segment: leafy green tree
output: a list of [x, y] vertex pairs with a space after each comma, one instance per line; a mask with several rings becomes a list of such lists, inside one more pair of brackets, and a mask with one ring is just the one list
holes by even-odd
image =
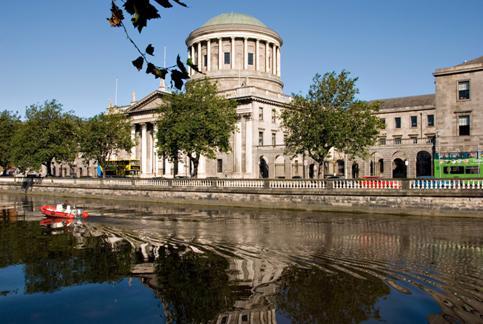
[[291, 106], [281, 113], [282, 125], [286, 134], [285, 141], [287, 154], [306, 154], [318, 163], [318, 177], [321, 177], [324, 161], [332, 149], [348, 154], [353, 157], [364, 157], [367, 153], [367, 148], [375, 143], [379, 131], [383, 126], [380, 120], [375, 114], [378, 110], [380, 103], [369, 103], [356, 100], [357, 89], [355, 85], [357, 78], [350, 78], [348, 71], [342, 71], [339, 75], [334, 72], [327, 73], [323, 76], [316, 74], [307, 96], [295, 95]]
[[12, 139], [12, 152], [13, 162], [22, 170], [32, 169], [36, 170], [40, 169], [41, 165], [46, 165], [48, 175], [51, 175], [51, 165], [54, 158], [57, 162], [64, 161], [73, 161], [77, 155], [78, 151], [79, 118], [74, 115], [70, 112], [64, 112], [61, 104], [54, 100], [47, 101], [42, 105], [32, 105], [26, 109], [26, 118], [25, 122], [19, 125], [18, 129]]
[[12, 161], [12, 150], [13, 146], [12, 141], [13, 136], [20, 123], [20, 119], [18, 115], [5, 110], [5, 111], [0, 112], [0, 165], [3, 169], [3, 175], [6, 175], [8, 168]]
[[363, 274], [366, 279], [360, 279], [344, 272], [333, 274], [314, 268], [310, 269], [303, 269], [295, 267], [289, 267], [284, 272], [279, 282], [278, 293], [275, 298], [276, 307], [295, 323], [358, 323], [372, 319], [381, 320], [377, 301], [391, 293], [389, 287], [381, 280], [370, 275]]
[[[135, 145], [131, 139], [131, 126], [126, 115], [116, 112], [112, 113], [100, 114], [93, 117], [84, 123], [81, 133], [80, 146], [82, 157], [86, 160], [96, 160], [99, 165], [105, 170], [107, 162], [110, 160], [112, 155], [118, 151], [129, 151]], [[103, 172], [103, 177], [105, 177], [105, 172]]]
[[230, 282], [228, 274], [229, 266], [227, 259], [208, 251], [202, 254], [198, 254], [183, 246], [174, 247], [170, 245], [162, 247], [159, 252], [159, 257], [156, 261], [157, 289], [157, 294], [163, 304], [170, 307], [165, 307], [165, 313], [168, 323], [209, 323], [214, 321], [219, 314], [232, 308], [236, 300], [242, 298], [240, 288]]
[[189, 82], [186, 86], [186, 92], [173, 94], [167, 104], [161, 107], [157, 135], [159, 152], [172, 160], [177, 161], [179, 152], [186, 154], [193, 164], [193, 177], [197, 177], [200, 156], [205, 156], [212, 159], [216, 158], [216, 152], [228, 152], [230, 148], [230, 136], [236, 129], [236, 102], [229, 100], [218, 95], [216, 85], [205, 79], [203, 80]]

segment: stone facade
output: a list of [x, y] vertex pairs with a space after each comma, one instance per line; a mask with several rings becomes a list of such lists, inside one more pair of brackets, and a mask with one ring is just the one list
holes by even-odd
[[[232, 151], [228, 154], [220, 154], [213, 160], [201, 158], [197, 177], [259, 178], [262, 174], [260, 165], [267, 164], [269, 178], [314, 178], [317, 174], [317, 164], [304, 156], [287, 157], [284, 153], [283, 133], [280, 126], [280, 112], [290, 103], [291, 98], [283, 93], [283, 83], [281, 77], [281, 49], [283, 42], [280, 35], [253, 17], [233, 13], [216, 16], [199, 28], [190, 33], [186, 41], [188, 55], [194, 63], [198, 65], [202, 74], [190, 69], [190, 77], [194, 80], [207, 77], [216, 82], [221, 95], [237, 101], [238, 130], [231, 138]], [[483, 98], [483, 59], [479, 58], [458, 66], [435, 70], [436, 94], [381, 100], [381, 108], [378, 116], [384, 119], [386, 127], [381, 132], [377, 144], [369, 150], [369, 158], [352, 160], [339, 152], [332, 152], [326, 162], [324, 168], [324, 174], [348, 178], [367, 176], [409, 178], [434, 175], [434, 159], [438, 152], [477, 152], [482, 144], [483, 136], [480, 124], [483, 120], [482, 104]], [[129, 115], [132, 125], [132, 136], [138, 145], [129, 152], [120, 153], [118, 158], [139, 161], [141, 177], [173, 177], [173, 164], [156, 154], [156, 131], [157, 108], [164, 103], [169, 93], [162, 82], [159, 88], [137, 102], [134, 96], [130, 105], [117, 108]], [[469, 116], [471, 135], [458, 136], [460, 117]], [[180, 158], [177, 175], [189, 177], [191, 173], [190, 162], [185, 158]], [[469, 85], [471, 98], [460, 100], [458, 87], [463, 88]]]

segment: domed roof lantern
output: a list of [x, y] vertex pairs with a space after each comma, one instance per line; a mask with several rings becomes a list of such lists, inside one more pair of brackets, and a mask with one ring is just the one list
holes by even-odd
[[237, 13], [223, 13], [208, 20], [202, 27], [218, 25], [232, 24], [251, 25], [268, 28], [267, 26], [255, 17], [243, 14]]

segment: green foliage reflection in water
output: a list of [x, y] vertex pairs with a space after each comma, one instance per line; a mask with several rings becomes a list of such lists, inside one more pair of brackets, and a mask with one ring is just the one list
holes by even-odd
[[236, 298], [234, 294], [235, 288], [230, 285], [227, 272], [228, 268], [228, 261], [224, 258], [211, 253], [197, 254], [183, 247], [175, 248], [169, 246], [160, 250], [160, 256], [156, 266], [158, 281], [158, 295], [165, 306], [165, 311], [169, 322], [184, 323], [204, 323], [214, 319], [219, 314], [231, 308]]
[[289, 317], [295, 323], [358, 323], [365, 320], [380, 318], [379, 311], [375, 306], [377, 300], [389, 294], [390, 289], [383, 281], [367, 275], [365, 280], [357, 278], [343, 272], [332, 274], [316, 269], [304, 269], [292, 267], [286, 270], [282, 276], [280, 283], [279, 292], [275, 299], [278, 309]]
[[134, 258], [130, 245], [121, 245], [114, 251], [101, 237], [77, 237], [68, 232], [53, 236], [42, 230], [37, 222], [17, 222], [9, 224], [0, 224], [0, 267], [18, 264], [25, 264], [25, 271], [26, 293], [46, 292], [52, 292], [64, 287], [86, 283], [114, 282], [121, 279], [129, 274]]

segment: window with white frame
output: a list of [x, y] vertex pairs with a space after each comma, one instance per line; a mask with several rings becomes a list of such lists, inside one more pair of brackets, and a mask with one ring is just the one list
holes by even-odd
[[470, 82], [469, 80], [465, 80], [463, 81], [458, 81], [458, 100], [469, 100], [470, 98]]
[[458, 117], [458, 124], [459, 136], [466, 136], [470, 135], [470, 115], [461, 115], [459, 116]]

